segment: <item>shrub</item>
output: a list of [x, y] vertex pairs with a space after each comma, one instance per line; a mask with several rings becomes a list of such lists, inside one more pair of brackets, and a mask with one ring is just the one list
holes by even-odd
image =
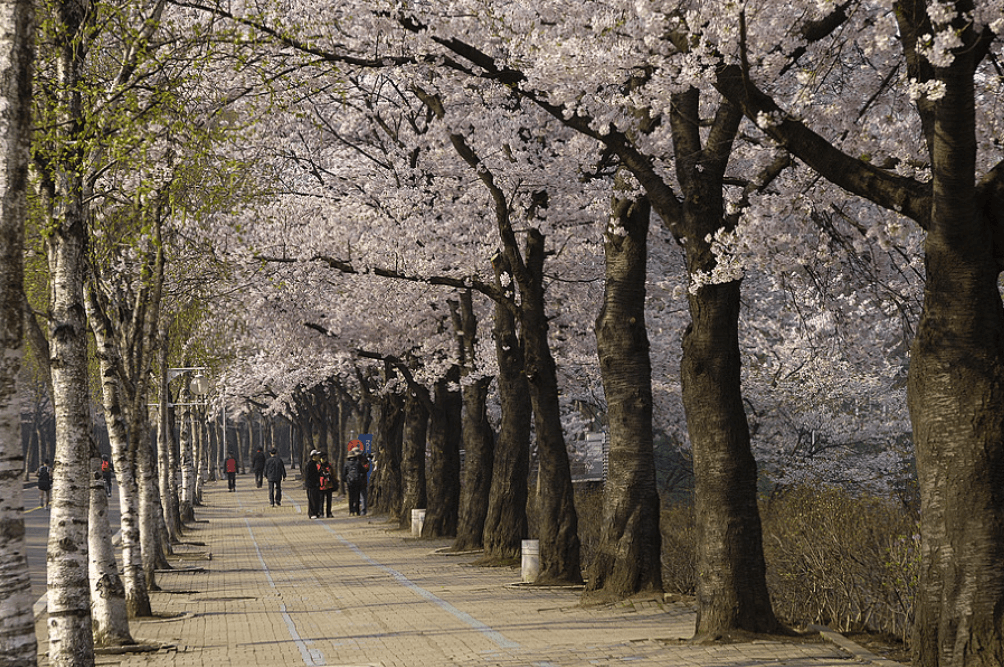
[[854, 497], [838, 489], [790, 488], [776, 495], [761, 508], [768, 583], [774, 608], [779, 617], [791, 623], [821, 623], [840, 631], [874, 631], [890, 633], [905, 639], [910, 625], [919, 569], [918, 521], [915, 513], [892, 501], [867, 497]]
[[662, 570], [664, 591], [682, 595], [695, 595], [697, 583], [696, 550], [696, 535], [694, 513], [692, 504], [678, 502], [665, 505], [661, 513], [660, 529], [662, 540]]

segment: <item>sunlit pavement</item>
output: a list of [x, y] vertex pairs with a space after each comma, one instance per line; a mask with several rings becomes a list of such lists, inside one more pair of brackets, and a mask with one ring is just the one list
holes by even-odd
[[[518, 569], [472, 567], [476, 555], [445, 555], [439, 551], [450, 542], [415, 539], [376, 516], [350, 517], [344, 502], [336, 506], [334, 519], [307, 519], [304, 492], [288, 483], [282, 507], [269, 507], [266, 488], [256, 489], [249, 476], [241, 476], [236, 493], [228, 493], [224, 484], [211, 485], [173, 560], [173, 570], [158, 573], [158, 584], [165, 590], [151, 594], [156, 617], [132, 621], [132, 634], [145, 651], [99, 653], [97, 664], [153, 667], [161, 665], [215, 667], [265, 665], [397, 666], [492, 665], [546, 667], [619, 664], [734, 667], [781, 664], [790, 667], [845, 667], [870, 656], [853, 654], [829, 642], [767, 642], [697, 645], [680, 641], [693, 633], [695, 614], [688, 605], [645, 602], [583, 608], [578, 605], [579, 590], [520, 586]], [[39, 618], [39, 634], [44, 634], [44, 618]]]

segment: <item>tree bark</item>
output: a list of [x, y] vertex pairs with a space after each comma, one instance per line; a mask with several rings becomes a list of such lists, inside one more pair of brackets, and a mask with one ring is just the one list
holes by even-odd
[[472, 293], [468, 290], [460, 294], [459, 311], [455, 313], [455, 326], [462, 342], [463, 360], [462, 372], [465, 377], [476, 376], [462, 383], [463, 413], [463, 442], [465, 454], [464, 477], [461, 494], [457, 536], [452, 548], [456, 551], [479, 550], [483, 548], [484, 529], [488, 508], [494, 462], [494, 435], [487, 413], [487, 398], [491, 377], [477, 377], [478, 372], [476, 359], [477, 339], [477, 319], [474, 311]]
[[[1004, 477], [1004, 313], [998, 284], [999, 268], [994, 259], [993, 222], [985, 218], [975, 189], [976, 153], [973, 42], [971, 24], [962, 32], [966, 46], [955, 51], [955, 62], [937, 75], [946, 86], [946, 95], [935, 103], [931, 152], [933, 204], [925, 247], [926, 280], [923, 313], [911, 351], [908, 392], [921, 494], [921, 568], [912, 645], [916, 665], [923, 667], [979, 667], [1004, 664]], [[961, 3], [963, 10], [972, 11], [972, 3]]]
[[404, 415], [404, 400], [400, 395], [391, 394], [381, 399], [378, 432], [378, 439], [375, 443], [374, 461], [376, 468], [371, 479], [371, 497], [367, 495], [367, 512], [371, 506], [373, 511], [387, 515], [390, 520], [398, 523], [402, 505], [401, 470], [401, 455]]
[[651, 367], [645, 317], [645, 304], [647, 268], [647, 240], [651, 210], [647, 197], [634, 199], [614, 199], [612, 218], [619, 229], [607, 229], [604, 242], [606, 274], [604, 302], [596, 322], [597, 349], [607, 406], [610, 433], [609, 470], [604, 488], [603, 519], [597, 553], [591, 565], [584, 600], [594, 604], [644, 594], [662, 596], [660, 518], [653, 449]]
[[[740, 281], [700, 286], [688, 296], [691, 323], [684, 334], [680, 381], [694, 461], [698, 564], [698, 613], [695, 639], [717, 639], [735, 632], [771, 633], [779, 630], [766, 585], [766, 571], [757, 498], [757, 466], [750, 447], [750, 434], [742, 397], [739, 341]], [[705, 145], [701, 145], [698, 92], [693, 89], [673, 96], [672, 122], [676, 165], [685, 201], [679, 228], [685, 230], [688, 274], [711, 271], [716, 264], [708, 237], [725, 224], [721, 183], [741, 116], [737, 108], [723, 101]]]
[[[70, 144], [61, 156], [54, 174], [56, 207], [46, 244], [50, 276], [49, 335], [57, 435], [47, 556], [49, 662], [55, 667], [93, 664], [94, 657], [90, 607], [87, 536], [89, 504], [90, 455], [92, 447], [88, 387], [87, 335], [83, 294], [87, 239], [81, 169], [83, 145]], [[86, 22], [87, 6], [76, 0], [64, 0], [55, 5], [53, 19], [56, 23], [57, 72], [56, 93], [60, 109], [58, 121], [70, 138], [78, 137], [83, 128], [81, 85], [84, 55], [78, 40]]]
[[519, 320], [525, 358], [525, 369], [533, 409], [541, 478], [538, 495], [540, 572], [536, 584], [582, 584], [579, 539], [570, 467], [560, 416], [556, 368], [548, 343], [548, 322], [545, 311], [543, 273], [545, 251], [543, 235], [534, 227], [527, 231], [524, 271], [516, 271], [521, 296]]
[[130, 633], [125, 588], [115, 556], [108, 516], [108, 499], [100, 467], [101, 461], [98, 449], [95, 445], [91, 456], [89, 527], [89, 575], [94, 645], [106, 647], [134, 643]]
[[[511, 311], [505, 304], [495, 303], [493, 332], [499, 371], [497, 382], [501, 413], [499, 436], [495, 449], [493, 472], [483, 538], [484, 552], [483, 562], [490, 564], [509, 561], [520, 556], [521, 542], [528, 534], [526, 509], [528, 494], [529, 450], [532, 412], [523, 361], [522, 342], [517, 335], [515, 320]], [[493, 263], [497, 286], [501, 289], [500, 275], [510, 273], [503, 256], [498, 256]], [[513, 296], [510, 288], [508, 297]]]
[[429, 413], [426, 407], [426, 402], [415, 395], [416, 389], [410, 388], [405, 398], [405, 410], [402, 449], [401, 476], [402, 480], [402, 503], [399, 524], [404, 530], [411, 526], [411, 510], [425, 508], [427, 503], [426, 468], [426, 443], [428, 431]]
[[434, 390], [434, 401], [430, 416], [429, 437], [428, 506], [422, 533], [422, 537], [456, 537], [459, 508], [460, 465], [459, 454], [461, 435], [461, 420], [462, 402], [459, 392], [450, 390], [450, 386], [459, 383], [459, 369], [454, 365], [445, 377], [437, 381]]
[[31, 73], [35, 35], [33, 2], [11, 0], [0, 4], [0, 87], [0, 101], [5, 111], [0, 116], [0, 139], [2, 146], [0, 165], [0, 330], [0, 499], [0, 593], [0, 653], [9, 667], [34, 667], [38, 661], [29, 569], [27, 562], [23, 510], [25, 506], [21, 478], [22, 466], [20, 405], [17, 388], [18, 376], [24, 357], [24, 327], [26, 314], [23, 308], [23, 259], [31, 101]]
[[[132, 616], [151, 616], [150, 600], [143, 571], [143, 566], [139, 524], [139, 503], [136, 480], [135, 457], [130, 455], [129, 431], [124, 420], [121, 385], [116, 370], [121, 363], [119, 353], [112, 340], [111, 324], [100, 307], [93, 286], [89, 284], [87, 288], [86, 302], [90, 324], [95, 337], [96, 354], [99, 364], [104, 412], [111, 449], [111, 457], [119, 489], [119, 496], [122, 555], [122, 579], [125, 587], [127, 612]], [[145, 428], [134, 426], [133, 431], [145, 432]]]

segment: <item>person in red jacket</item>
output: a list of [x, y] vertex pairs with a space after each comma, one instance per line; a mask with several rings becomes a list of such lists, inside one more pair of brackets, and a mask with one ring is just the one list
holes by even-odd
[[236, 484], [237, 462], [235, 456], [231, 453], [226, 460], [224, 464], [224, 469], [227, 475], [228, 485], [228, 491], [232, 492], [236, 492]]

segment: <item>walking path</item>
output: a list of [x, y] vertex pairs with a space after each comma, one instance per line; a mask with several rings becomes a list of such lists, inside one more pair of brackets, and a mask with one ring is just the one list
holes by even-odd
[[[222, 484], [206, 490], [205, 506], [197, 509], [198, 522], [187, 531], [172, 570], [159, 573], [157, 582], [165, 590], [151, 594], [156, 618], [133, 620], [131, 627], [136, 641], [159, 648], [148, 652], [98, 653], [97, 665], [200, 667], [306, 666], [359, 667], [441, 667], [449, 665], [558, 667], [632, 664], [714, 667], [785, 665], [791, 667], [846, 667], [857, 664], [895, 664], [864, 654], [855, 655], [828, 641], [739, 643], [718, 645], [694, 645], [681, 641], [694, 633], [695, 611], [685, 604], [627, 603], [591, 608], [578, 607], [578, 591], [518, 586], [519, 571], [512, 568], [481, 568], [470, 565], [475, 556], [448, 556], [436, 552], [450, 542], [420, 540], [387, 525], [381, 517], [349, 517], [344, 503], [336, 507], [334, 519], [308, 520], [301, 491], [291, 487], [281, 507], [269, 508], [266, 489], [256, 489], [247, 477], [241, 477], [237, 493], [228, 493]], [[45, 653], [44, 614], [39, 620], [40, 652]]]

